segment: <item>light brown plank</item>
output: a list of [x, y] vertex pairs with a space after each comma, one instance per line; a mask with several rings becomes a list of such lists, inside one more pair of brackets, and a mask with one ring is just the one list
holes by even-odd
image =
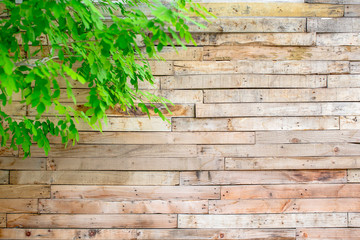
[[359, 0], [304, 0], [304, 2], [309, 3], [321, 3], [338, 4], [359, 4], [360, 2]]
[[104, 172], [100, 171], [80, 171], [82, 172], [74, 171], [12, 171], [10, 174], [10, 184], [15, 184], [87, 184], [91, 185], [95, 184], [102, 185], [175, 185], [179, 184], [179, 172], [142, 172], [108, 171]]
[[[122, 145], [121, 147], [112, 145], [84, 145], [68, 146], [65, 150], [63, 145], [51, 145], [51, 150], [49, 153], [49, 157], [90, 157], [94, 158], [101, 157], [142, 157], [156, 157], [197, 157], [196, 149], [196, 145]], [[31, 148], [31, 152], [33, 157], [39, 157], [44, 156], [43, 150], [35, 146]]]
[[211, 3], [202, 3], [202, 7], [203, 6], [216, 16], [221, 17], [223, 16], [228, 17], [232, 16], [237, 17], [304, 17], [341, 17], [344, 15], [344, 11], [343, 6], [336, 5], [322, 4], [315, 4], [293, 3], [282, 3], [270, 2], [265, 4], [260, 2], [243, 2], [221, 3]]
[[351, 62], [350, 65], [350, 73], [353, 74], [360, 74], [360, 62]]
[[68, 214], [70, 215], [54, 214], [44, 214], [40, 215], [22, 214], [12, 214], [7, 216], [7, 227], [14, 228], [12, 227], [31, 228], [175, 228], [177, 224], [177, 215], [165, 214], [160, 215], [158, 214], [135, 214], [113, 215], [89, 215], [91, 214], [80, 215]]
[[83, 214], [133, 214], [166, 213], [204, 213], [208, 213], [208, 201], [206, 200], [197, 201], [175, 200], [168, 201], [162, 200], [134, 201], [121, 201], [121, 202], [93, 200], [79, 200], [39, 199], [39, 213], [60, 213]]
[[37, 213], [38, 209], [38, 200], [36, 199], [14, 199], [8, 200], [10, 199], [0, 199], [0, 212], [3, 213]]
[[11, 170], [44, 170], [46, 167], [46, 159], [44, 158], [30, 158], [24, 159], [20, 158], [8, 157], [0, 157], [0, 169]]
[[358, 5], [346, 5], [345, 8], [345, 17], [360, 17], [360, 6]]
[[224, 159], [222, 158], [182, 158], [126, 158], [128, 157], [120, 158], [80, 158], [48, 158], [47, 165], [47, 170], [55, 170], [59, 171], [64, 170], [132, 170], [140, 171], [153, 170], [169, 171], [190, 170], [224, 170]]
[[200, 45], [249, 45], [279, 46], [311, 46], [315, 45], [316, 37], [315, 33], [212, 33], [208, 34], [205, 33], [201, 34], [195, 34], [195, 38]]
[[279, 169], [277, 170], [285, 169], [289, 170], [294, 169], [353, 169], [360, 168], [360, 157], [293, 157], [289, 158], [273, 157], [267, 158], [225, 158], [225, 170], [268, 170]]
[[7, 106], [1, 106], [1, 110], [7, 114], [13, 116], [25, 116], [26, 114], [26, 105], [19, 102], [13, 102], [10, 104], [5, 105]]
[[59, 240], [78, 239], [105, 239], [109, 240], [127, 239], [136, 239], [136, 229], [17, 229], [13, 228], [11, 229], [0, 229], [0, 239], [14, 239], [18, 240], [29, 239], [55, 239]]
[[0, 185], [0, 198], [16, 198], [23, 199], [42, 198], [49, 198], [50, 196], [50, 186], [38, 185]]
[[350, 142], [360, 142], [360, 131], [356, 130], [335, 130], [333, 131], [291, 131], [261, 132], [257, 132], [256, 137], [257, 143], [327, 143], [331, 142], [333, 143], [338, 142], [336, 143], [345, 142], [343, 143]]
[[200, 156], [212, 156], [235, 157], [293, 157], [324, 156], [356, 156], [360, 155], [360, 149], [357, 144], [336, 144], [324, 143], [322, 144], [267, 144], [245, 145], [198, 145], [198, 152]]
[[360, 227], [360, 214], [358, 213], [348, 213], [348, 218], [349, 218], [348, 222], [348, 226], [351, 227]]
[[164, 47], [160, 53], [158, 55], [168, 61], [171, 60], [193, 60], [197, 61], [202, 60], [203, 51], [203, 47], [188, 47], [185, 49], [181, 47], [176, 47], [175, 49], [172, 47]]
[[6, 227], [6, 214], [0, 214], [0, 227]]
[[180, 177], [181, 185], [226, 185], [249, 184], [277, 184], [312, 183], [346, 183], [346, 170], [305, 170], [299, 171], [286, 170], [282, 171], [208, 171], [186, 172], [181, 172]]
[[133, 132], [109, 132], [105, 133], [93, 132], [82, 132], [80, 135], [80, 139], [79, 143], [92, 144], [215, 144], [213, 143], [222, 144], [251, 144], [255, 142], [254, 133], [252, 132], [233, 132], [229, 133], [219, 132], [198, 132], [194, 133], [182, 132], [171, 132], [167, 133], [159, 132], [141, 132], [137, 133]]
[[226, 75], [220, 75], [215, 74], [211, 75], [201, 75], [181, 76], [167, 77], [161, 78], [161, 85], [162, 89], [215, 89], [242, 88], [314, 88], [326, 87], [326, 76], [320, 75], [242, 75], [238, 74]]
[[319, 46], [335, 46], [348, 45], [350, 46], [355, 45], [360, 45], [360, 35], [357, 33], [321, 33], [316, 35], [316, 45]]
[[123, 200], [169, 200], [173, 199], [182, 200], [195, 200], [218, 199], [220, 198], [220, 187], [200, 186], [196, 186], [192, 187], [188, 186], [126, 186], [72, 186], [60, 185], [58, 186], [52, 186], [52, 198], [61, 199], [92, 199]]
[[360, 101], [360, 88], [324, 88], [320, 89], [258, 89], [216, 90], [204, 90], [204, 103], [229, 103], [258, 102], [328, 102], [337, 102]]
[[360, 22], [355, 18], [309, 18], [307, 21], [307, 31], [310, 32], [331, 32], [335, 33], [340, 32], [340, 33], [351, 32], [359, 32], [360, 30]]
[[194, 239], [238, 239], [242, 240], [257, 239], [263, 239], [274, 240], [278, 239], [287, 240], [295, 240], [295, 231], [291, 229], [226, 229], [164, 229], [146, 229], [142, 230], [138, 230], [138, 239], [173, 239], [177, 240]]
[[291, 185], [255, 185], [233, 186], [221, 186], [221, 199], [230, 199], [234, 200], [239, 199], [270, 199], [293, 198], [352, 198], [360, 198], [360, 184], [293, 184]]
[[359, 54], [360, 52], [360, 47], [352, 46], [341, 47], [343, 46], [331, 47], [327, 46], [321, 47], [282, 47], [260, 46], [206, 46], [204, 49], [204, 60], [211, 61], [248, 60], [336, 60], [340, 61], [349, 60], [360, 60]]
[[310, 213], [308, 214], [267, 214], [245, 215], [186, 215], [180, 214], [178, 217], [178, 228], [285, 228], [308, 227], [347, 227], [347, 218], [346, 213]]
[[171, 61], [149, 61], [149, 65], [152, 71], [152, 74], [155, 76], [172, 75], [173, 75], [174, 70], [173, 69], [173, 62]]
[[296, 235], [298, 240], [317, 240], [326, 239], [330, 240], [334, 239], [351, 240], [358, 240], [360, 235], [360, 229], [356, 228], [301, 228], [296, 230]]
[[344, 199], [276, 199], [254, 200], [213, 200], [209, 201], [209, 214], [241, 214], [264, 213], [310, 213], [321, 212], [325, 213], [332, 212], [360, 212], [360, 198], [346, 198]]
[[0, 184], [9, 184], [9, 171], [0, 171]]
[[328, 87], [331, 88], [353, 88], [360, 87], [360, 75], [331, 75], [329, 76], [328, 77]]
[[252, 116], [256, 117], [271, 116], [321, 116], [326, 115], [330, 116], [343, 115], [355, 115], [360, 114], [360, 104], [357, 102], [327, 102], [323, 103], [244, 103], [222, 104], [196, 104], [196, 117], [241, 117]]
[[219, 18], [211, 21], [211, 23], [201, 19], [197, 19], [195, 20], [207, 27], [205, 28], [201, 28], [196, 25], [189, 23], [189, 32], [209, 32], [213, 33], [218, 32], [233, 32], [235, 33], [248, 32], [252, 33], [257, 32], [270, 32], [268, 33], [277, 32], [306, 32], [306, 18], [235, 18]]
[[190, 61], [178, 61], [174, 63], [174, 67], [175, 75], [204, 74], [231, 74], [235, 73], [250, 74], [331, 74], [350, 73], [349, 62], [343, 61], [267, 61], [253, 61], [239, 60], [237, 61], [204, 61], [200, 62]]
[[359, 116], [341, 116], [340, 119], [340, 129], [359, 129], [360, 127], [360, 123], [358, 123], [358, 120]]
[[339, 117], [265, 117], [257, 118], [245, 117], [243, 118], [182, 118], [184, 119], [176, 118], [172, 118], [172, 131], [248, 131], [271, 130], [312, 130], [335, 129], [339, 129]]
[[10, 148], [6, 147], [0, 147], [0, 156], [3, 157], [17, 157], [19, 156], [19, 152], [18, 150], [14, 150]]

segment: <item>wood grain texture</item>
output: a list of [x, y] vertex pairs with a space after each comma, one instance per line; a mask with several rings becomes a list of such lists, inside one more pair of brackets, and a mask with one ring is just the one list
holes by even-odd
[[12, 171], [10, 175], [10, 184], [60, 184], [99, 185], [175, 185], [179, 184], [179, 172], [146, 172], [112, 171], [103, 172], [99, 171], [82, 171], [80, 172], [74, 171]]
[[360, 6], [358, 5], [346, 5], [345, 8], [345, 14], [343, 14], [347, 17], [360, 17]]
[[226, 75], [214, 74], [212, 75], [200, 75], [182, 76], [166, 77], [161, 79], [161, 85], [162, 89], [220, 89], [243, 88], [297, 88], [295, 89], [304, 88], [319, 88], [326, 87], [326, 76], [318, 75], [252, 75], [236, 74]]
[[285, 228], [308, 227], [347, 227], [347, 220], [346, 213], [313, 213], [311, 214], [268, 214], [246, 215], [184, 215], [180, 214], [178, 217], [179, 224], [179, 228]]
[[309, 3], [320, 3], [337, 4], [360, 4], [360, 1], [358, 0], [304, 0], [304, 2]]
[[353, 46], [360, 45], [360, 35], [357, 33], [321, 33], [316, 35], [316, 45], [319, 46], [339, 46], [343, 45], [348, 46]]
[[177, 224], [177, 216], [169, 214], [145, 214], [147, 215], [139, 214], [108, 215], [74, 214], [65, 215], [59, 214], [44, 214], [40, 215], [24, 214], [12, 214], [7, 216], [7, 227], [32, 228], [105, 228], [160, 228], [175, 228]]
[[308, 183], [346, 183], [346, 170], [324, 170], [320, 171], [310, 170], [295, 171], [289, 170], [287, 171], [217, 171], [209, 171], [187, 172], [181, 172], [180, 177], [181, 185], [222, 185], [255, 184], [285, 184]]
[[172, 118], [172, 131], [222, 131], [226, 132], [239, 131], [279, 130], [311, 130], [334, 129], [339, 129], [339, 117], [263, 117], [259, 118], [251, 117], [243, 117], [241, 118], [195, 118], [197, 119], [187, 118], [182, 119], [178, 118]]
[[355, 88], [360, 87], [360, 75], [331, 75], [329, 76], [328, 77], [328, 88], [335, 88], [339, 89], [344, 88]]
[[307, 31], [310, 32], [335, 32], [344, 33], [359, 32], [360, 30], [360, 22], [355, 18], [308, 18], [307, 21]]
[[360, 184], [293, 184], [291, 185], [254, 185], [232, 186], [221, 186], [221, 199], [230, 199], [234, 200], [241, 199], [273, 199], [296, 198], [306, 199], [313, 198], [360, 198]]
[[360, 62], [351, 62], [350, 65], [350, 73], [353, 74], [360, 74]]
[[356, 169], [350, 169], [348, 170], [348, 174], [347, 176], [348, 182], [360, 182], [360, 171]]
[[0, 199], [0, 213], [37, 213], [38, 211], [38, 200], [36, 199], [10, 199], [12, 200], [6, 199]]
[[336, 239], [351, 240], [355, 240], [359, 238], [360, 234], [360, 229], [356, 228], [298, 228], [296, 232], [297, 239], [302, 240], [311, 240], [330, 239], [328, 240]]
[[23, 199], [42, 198], [49, 198], [50, 196], [50, 186], [40, 185], [0, 185], [0, 198], [16, 198]]
[[347, 221], [349, 221], [348, 226], [351, 227], [359, 227], [360, 225], [360, 214], [358, 213], [349, 213], [348, 216], [349, 220]]
[[360, 114], [360, 104], [357, 102], [327, 102], [323, 103], [244, 103], [222, 104], [196, 104], [196, 117], [243, 117], [252, 116], [256, 117], [269, 116], [321, 116], [325, 115], [329, 116], [346, 115], [355, 115]]
[[360, 127], [360, 123], [358, 123], [358, 120], [359, 116], [341, 116], [340, 119], [340, 129], [359, 129]]
[[0, 214], [0, 227], [6, 227], [6, 214]]
[[195, 200], [218, 199], [220, 198], [220, 187], [204, 186], [129, 186], [77, 186], [59, 185], [57, 186], [52, 186], [51, 193], [52, 198], [61, 199], [92, 199], [123, 200], [169, 200], [173, 199], [182, 200]]
[[153, 170], [160, 171], [195, 170], [224, 170], [224, 158], [198, 158], [194, 157], [182, 158], [154, 158], [138, 157], [130, 158], [126, 157], [122, 158], [81, 158], [48, 158], [47, 163], [47, 170], [59, 171], [78, 170], [76, 171], [91, 170], [119, 170], [123, 171], [125, 170], [142, 171]]
[[0, 169], [9, 170], [45, 170], [46, 166], [46, 159], [44, 158], [29, 158], [25, 160], [21, 158], [9, 157], [0, 157]]
[[9, 171], [7, 171], [1, 170], [0, 173], [0, 184], [9, 184]]
[[208, 214], [208, 201], [206, 200], [193, 201], [183, 200], [158, 200], [136, 201], [120, 201], [120, 202], [96, 200], [75, 200], [41, 199], [39, 202], [39, 212], [42, 213], [85, 214], [138, 214], [161, 213], [189, 213]]

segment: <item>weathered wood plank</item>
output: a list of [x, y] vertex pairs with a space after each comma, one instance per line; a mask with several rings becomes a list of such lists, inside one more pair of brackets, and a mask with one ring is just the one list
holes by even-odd
[[[81, 145], [69, 146], [65, 149], [63, 145], [53, 144], [49, 153], [49, 157], [87, 157], [96, 158], [100, 157], [104, 158], [109, 157], [150, 157], [148, 158], [156, 157], [197, 157], [197, 152], [195, 145], [122, 145], [121, 147], [112, 145]], [[33, 157], [44, 157], [44, 151], [35, 146], [31, 147], [31, 152]]]
[[235, 157], [289, 157], [328, 156], [356, 156], [360, 155], [360, 149], [357, 144], [339, 144], [323, 143], [321, 144], [267, 144], [245, 145], [198, 145], [198, 150], [199, 156], [212, 156]]
[[159, 76], [168, 75], [173, 75], [174, 71], [173, 66], [173, 62], [171, 61], [149, 61], [149, 65], [152, 71], [153, 75]]
[[0, 227], [6, 227], [6, 214], [0, 214]]
[[204, 60], [209, 61], [219, 61], [242, 60], [336, 60], [340, 61], [349, 60], [360, 60], [359, 53], [360, 55], [360, 47], [354, 46], [347, 46], [345, 47], [341, 46], [331, 47], [327, 46], [319, 47], [289, 47], [255, 46], [208, 46], [204, 48]]
[[38, 209], [38, 200], [36, 199], [14, 199], [8, 200], [10, 199], [0, 199], [0, 212], [3, 213], [37, 213]]
[[357, 18], [311, 18], [307, 19], [307, 31], [310, 32], [334, 32], [332, 33], [339, 32], [344, 32], [342, 33], [349, 32], [359, 32], [360, 30], [360, 23]]
[[232, 186], [221, 186], [221, 199], [230, 199], [234, 200], [239, 199], [272, 199], [295, 198], [360, 198], [360, 184], [293, 184], [291, 185], [254, 185]]
[[347, 173], [348, 182], [360, 182], [360, 170], [352, 169], [347, 170], [348, 174]]
[[345, 17], [360, 17], [360, 6], [358, 5], [346, 5], [345, 8]]
[[347, 227], [347, 217], [346, 213], [310, 213], [308, 214], [267, 214], [245, 215], [184, 215], [182, 214], [178, 215], [178, 227], [181, 228], [286, 228], [309, 227]]
[[46, 166], [46, 159], [44, 158], [28, 158], [26, 159], [10, 157], [0, 157], [0, 169], [9, 170], [45, 170]]
[[2, 111], [9, 115], [16, 116], [22, 116], [26, 115], [26, 105], [19, 102], [13, 102], [9, 105], [8, 103], [6, 106], [1, 106], [1, 111]]
[[204, 74], [231, 74], [235, 73], [254, 74], [252, 73], [261, 74], [331, 74], [350, 73], [349, 62], [343, 61], [267, 61], [253, 61], [239, 60], [237, 61], [204, 61], [200, 62], [190, 61], [178, 61], [174, 63], [174, 67], [175, 75]]
[[212, 33], [208, 34], [205, 33], [201, 34], [195, 34], [195, 38], [200, 45], [254, 45], [277, 46], [311, 46], [315, 45], [315, 41], [316, 35], [313, 33], [216, 33]]
[[336, 5], [322, 4], [316, 4], [292, 3], [280, 3], [270, 2], [265, 4], [260, 2], [256, 3], [247, 3], [241, 2], [235, 3], [203, 3], [202, 5], [212, 13], [218, 17], [286, 17], [340, 17], [344, 16], [344, 10], [343, 6]]
[[249, 184], [280, 184], [303, 183], [346, 183], [346, 170], [306, 170], [298, 171], [285, 170], [283, 171], [208, 171], [186, 172], [181, 172], [180, 177], [181, 185], [226, 185]]
[[242, 240], [257, 239], [263, 239], [274, 240], [278, 239], [287, 240], [295, 240], [295, 231], [291, 229], [227, 229], [146, 229], [142, 230], [137, 230], [138, 234], [137, 239], [172, 239], [176, 240], [195, 239], [238, 239]]
[[341, 116], [340, 119], [340, 129], [360, 129], [360, 123], [358, 123], [358, 120], [359, 116]]
[[253, 200], [209, 200], [209, 214], [241, 214], [264, 213], [307, 213], [324, 212], [322, 213], [331, 212], [360, 212], [360, 198], [349, 198], [341, 199], [331, 198], [329, 199], [275, 199]]
[[278, 116], [322, 116], [326, 115], [330, 116], [345, 115], [355, 115], [360, 114], [360, 104], [357, 102], [327, 102], [323, 103], [244, 103], [222, 104], [196, 104], [196, 117], [244, 117], [251, 116], [249, 117]]
[[40, 215], [24, 214], [12, 214], [7, 216], [7, 227], [14, 228], [12, 227], [29, 228], [175, 228], [177, 225], [177, 216], [169, 214], [129, 214], [117, 215], [113, 214], [107, 215], [92, 215], [88, 214], [80, 215], [70, 214], [66, 215], [60, 214], [44, 214]]
[[[3, 157], [18, 157], [19, 155], [19, 151], [17, 150], [13, 150], [12, 148], [4, 147], [0, 147], [0, 156]], [[9, 147], [9, 144], [8, 145]]]
[[9, 184], [9, 171], [2, 171], [4, 170], [0, 171], [0, 184]]
[[83, 132], [79, 134], [80, 138], [79, 143], [92, 144], [212, 144], [216, 143], [221, 144], [251, 144], [255, 142], [254, 132], [198, 132], [194, 133], [186, 132], [171, 132], [167, 133], [161, 132], [109, 132], [104, 133], [94, 132]]
[[357, 33], [321, 33], [316, 35], [316, 45], [319, 46], [336, 46], [347, 45], [351, 46], [352, 45], [360, 45], [360, 35]]
[[13, 240], [34, 239], [38, 240], [41, 239], [54, 239], [58, 240], [79, 239], [105, 239], [109, 240], [126, 239], [136, 239], [136, 229], [17, 229], [13, 228], [11, 229], [0, 229], [0, 239], [15, 239]]
[[337, 131], [287, 131], [265, 132], [256, 132], [256, 142], [259, 143], [319, 143], [328, 143], [332, 142], [333, 143], [338, 142], [336, 143], [343, 142], [360, 142], [360, 131], [356, 130], [341, 130]]
[[237, 18], [231, 17], [229, 18], [219, 18], [211, 21], [210, 23], [202, 19], [196, 19], [196, 21], [207, 27], [205, 28], [201, 28], [196, 25], [192, 23], [189, 23], [189, 31], [192, 32], [226, 32], [243, 33], [248, 32], [252, 33], [257, 32], [267, 32], [271, 33], [276, 32], [306, 32], [306, 18]]
[[289, 170], [296, 169], [353, 169], [360, 168], [360, 157], [292, 157], [288, 158], [274, 157], [267, 158], [225, 158], [225, 170], [268, 170], [279, 169], [277, 170], [285, 169]]
[[331, 75], [329, 76], [328, 77], [328, 87], [331, 88], [353, 88], [360, 87], [360, 75]]
[[201, 75], [183, 76], [167, 77], [161, 78], [161, 89], [218, 89], [241, 88], [316, 88], [326, 87], [326, 76], [318, 75], [238, 75], [240, 74], [232, 75], [218, 75], [215, 74], [211, 75]]
[[171, 60], [193, 60], [197, 61], [202, 60], [203, 54], [203, 48], [201, 47], [188, 47], [185, 49], [181, 47], [176, 47], [175, 49], [172, 47], [164, 47], [160, 53], [158, 55], [168, 61]]
[[181, 200], [197, 200], [220, 199], [220, 187], [202, 186], [126, 186], [80, 186], [54, 185], [51, 189], [52, 193], [51, 194], [52, 198], [59, 199], [104, 199], [117, 201], [126, 200], [170, 200], [174, 199]]
[[184, 119], [176, 118], [172, 118], [172, 131], [242, 131], [275, 130], [312, 130], [335, 129], [339, 129], [339, 117], [267, 117], [257, 118], [245, 117], [243, 118], [182, 118]]
[[348, 213], [348, 218], [349, 218], [348, 222], [348, 226], [351, 227], [360, 227], [360, 214], [358, 213]]
[[15, 198], [24, 199], [43, 198], [49, 198], [50, 196], [50, 186], [38, 185], [0, 185], [0, 198]]
[[360, 233], [360, 229], [358, 228], [301, 228], [296, 230], [296, 235], [298, 240], [316, 240], [327, 239], [329, 240], [334, 239], [351, 240], [355, 240], [359, 239]]
[[142, 172], [108, 171], [104, 172], [100, 171], [12, 171], [10, 174], [10, 183], [14, 184], [86, 184], [91, 185], [95, 184], [104, 185], [175, 185], [179, 184], [179, 172]]
[[204, 90], [204, 103], [226, 103], [259, 102], [331, 102], [360, 101], [360, 88], [339, 88], [341, 89], [333, 88], [324, 88], [320, 89], [243, 89], [229, 90], [231, 89], [223, 90]]
[[351, 62], [350, 65], [350, 73], [353, 74], [360, 74], [360, 62]]
[[65, 170], [135, 170], [139, 171], [154, 170], [164, 171], [191, 170], [224, 170], [224, 158], [151, 158], [129, 158], [125, 157], [123, 158], [48, 158], [47, 165], [47, 170], [54, 170], [58, 171]]
[[61, 213], [84, 214], [133, 214], [166, 213], [204, 213], [204, 214], [208, 213], [208, 201], [206, 200], [193, 201], [183, 200], [159, 200], [137, 201], [121, 201], [121, 202], [93, 200], [79, 200], [39, 199], [39, 213]]

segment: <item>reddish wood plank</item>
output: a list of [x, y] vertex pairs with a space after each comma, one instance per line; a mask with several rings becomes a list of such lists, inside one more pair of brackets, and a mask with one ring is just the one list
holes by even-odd
[[37, 213], [38, 209], [38, 200], [36, 199], [14, 199], [8, 200], [10, 199], [0, 199], [0, 212], [3, 213]]
[[23, 158], [5, 157], [0, 157], [0, 169], [11, 170], [45, 170], [46, 166], [46, 159], [44, 158], [28, 158], [24, 160]]
[[330, 240], [334, 239], [351, 240], [356, 240], [360, 239], [360, 229], [358, 228], [299, 228], [301, 229], [297, 229], [296, 234], [298, 240], [321, 240], [325, 239]]

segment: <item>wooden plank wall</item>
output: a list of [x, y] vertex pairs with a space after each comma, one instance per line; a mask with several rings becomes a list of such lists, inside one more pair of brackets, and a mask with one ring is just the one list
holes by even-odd
[[[31, 159], [22, 160], [20, 151], [1, 149], [0, 170], [0, 239], [258, 239], [307, 240], [336, 239], [349, 240], [360, 239], [360, 12], [360, 0], [308, 0], [307, 4], [300, 0], [276, 2], [269, 1], [209, 1], [204, 5], [219, 17], [205, 30], [190, 26], [199, 45], [175, 53], [172, 49], [165, 48], [163, 55], [168, 62], [151, 62], [156, 79], [154, 87], [141, 83], [141, 88], [148, 89], [173, 101], [175, 105], [170, 107], [172, 115], [164, 111], [172, 124], [161, 121], [157, 116], [149, 119], [138, 110], [127, 114], [117, 109], [109, 110], [109, 124], [104, 127], [104, 134], [94, 131], [84, 124], [79, 124], [80, 142], [75, 146], [64, 149], [57, 138], [51, 138], [52, 150], [47, 158], [41, 150], [33, 146]], [[15, 100], [14, 105], [7, 110], [18, 116], [35, 114]], [[88, 90], [75, 82], [80, 104], [76, 107], [81, 108]], [[70, 102], [65, 93], [62, 93], [62, 102]], [[54, 109], [48, 109], [49, 118], [53, 113]]]

